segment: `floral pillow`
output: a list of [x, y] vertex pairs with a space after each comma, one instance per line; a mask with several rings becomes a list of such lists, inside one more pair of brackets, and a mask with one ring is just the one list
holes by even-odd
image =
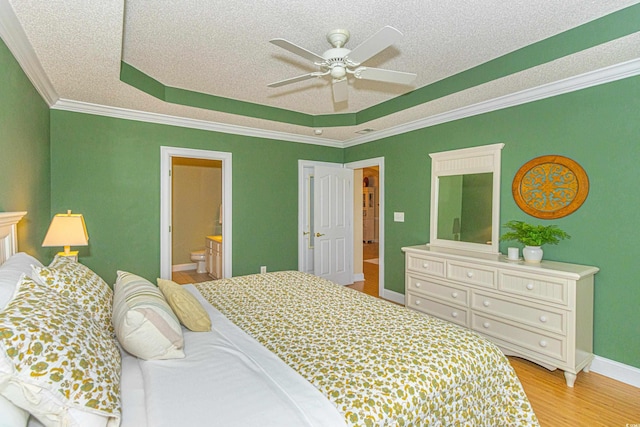
[[84, 309], [58, 293], [48, 289], [23, 275], [13, 299], [0, 314], [0, 394], [17, 406], [29, 411], [46, 426], [94, 426], [99, 425], [118, 426], [120, 421], [120, 354], [114, 339], [107, 331], [97, 325]]
[[96, 322], [113, 334], [113, 328], [111, 322], [113, 292], [103, 279], [87, 267], [67, 257], [57, 255], [48, 267], [33, 266], [33, 279], [49, 288], [57, 291], [91, 313]]

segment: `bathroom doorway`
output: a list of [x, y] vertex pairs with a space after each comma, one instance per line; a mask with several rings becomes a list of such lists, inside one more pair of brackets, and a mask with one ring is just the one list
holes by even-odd
[[214, 238], [222, 241], [222, 161], [196, 158], [172, 157], [172, 279], [179, 283], [191, 283], [212, 280], [206, 265], [207, 250], [206, 238]]
[[[217, 277], [231, 277], [232, 273], [231, 247], [232, 243], [232, 214], [231, 153], [172, 147], [161, 147], [161, 177], [160, 258], [160, 277], [170, 280], [173, 276], [173, 270], [191, 269], [198, 264], [192, 260], [192, 251], [205, 249], [207, 236], [220, 238], [216, 256]], [[200, 224], [192, 227], [191, 222]]]

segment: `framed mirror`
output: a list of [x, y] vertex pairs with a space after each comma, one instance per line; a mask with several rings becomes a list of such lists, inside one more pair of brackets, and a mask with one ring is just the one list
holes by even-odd
[[499, 254], [499, 231], [501, 151], [504, 143], [490, 145], [430, 154], [432, 162], [430, 231], [430, 247], [438, 247]]

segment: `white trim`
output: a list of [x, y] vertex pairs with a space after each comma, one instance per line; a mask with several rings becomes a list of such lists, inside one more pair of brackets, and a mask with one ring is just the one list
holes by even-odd
[[0, 213], [0, 265], [2, 264], [10, 257], [18, 251], [17, 224], [27, 213], [26, 211], [22, 211], [18, 212], [4, 212]]
[[601, 357], [596, 355], [591, 365], [591, 371], [635, 387], [640, 388], [640, 369], [632, 366], [623, 364], [619, 362]]
[[343, 147], [349, 147], [365, 143], [456, 120], [511, 107], [584, 89], [635, 76], [640, 74], [640, 59], [636, 59], [617, 64], [525, 90], [431, 116], [384, 130], [374, 132], [345, 141]]
[[2, 38], [24, 72], [40, 95], [50, 107], [58, 101], [59, 97], [35, 53], [9, 1], [0, 1], [0, 38]]
[[60, 110], [84, 113], [151, 123], [161, 124], [231, 134], [293, 142], [342, 148], [343, 144], [338, 140], [301, 135], [228, 124], [161, 114], [108, 106], [66, 99], [60, 99], [50, 108]]
[[172, 157], [179, 157], [218, 160], [222, 160], [223, 187], [222, 192], [223, 204], [223, 222], [222, 226], [223, 242], [223, 277], [228, 278], [232, 276], [232, 154], [227, 152], [210, 151], [206, 150], [161, 146], [160, 151], [160, 230], [160, 278], [171, 279], [172, 258], [171, 247], [171, 236], [169, 229], [171, 222], [171, 183], [170, 174]]
[[62, 99], [54, 103], [51, 108], [56, 109], [162, 124], [255, 137], [341, 148], [346, 148], [432, 126], [531, 102], [592, 87], [622, 79], [635, 76], [640, 74], [640, 58], [625, 62], [539, 86], [438, 114], [390, 128], [360, 136], [344, 141], [253, 128], [146, 112]]
[[185, 264], [178, 264], [172, 265], [172, 272], [181, 271], [192, 271], [197, 269], [197, 264], [195, 263], [187, 263]]
[[380, 294], [380, 297], [386, 300], [388, 300], [404, 306], [405, 304], [405, 296], [404, 294], [389, 290], [385, 289], [383, 293]]
[[[385, 280], [385, 255], [384, 251], [385, 245], [385, 176], [384, 157], [379, 157], [346, 163], [345, 167], [352, 169], [361, 169], [367, 167], [378, 166], [378, 193], [379, 205], [378, 238], [379, 248], [378, 281], [379, 286], [378, 291], [380, 296], [384, 295], [387, 291], [384, 286]], [[402, 300], [404, 304], [404, 294]]]
[[364, 281], [365, 279], [364, 273], [354, 273], [353, 278], [353, 282], [356, 283], [354, 282]]

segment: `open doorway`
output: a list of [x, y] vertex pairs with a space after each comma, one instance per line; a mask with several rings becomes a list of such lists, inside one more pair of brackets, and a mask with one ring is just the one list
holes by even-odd
[[354, 182], [358, 182], [359, 186], [354, 186], [354, 200], [358, 202], [354, 204], [354, 283], [351, 287], [377, 297], [389, 298], [384, 288], [384, 158], [374, 158], [346, 164], [345, 166], [354, 170]]
[[[217, 278], [232, 277], [232, 153], [173, 147], [161, 147], [161, 158], [160, 243], [160, 278], [171, 279], [174, 265], [189, 264], [185, 258], [195, 249], [207, 248], [207, 236], [221, 236], [219, 245], [215, 245], [214, 251], [219, 250], [210, 261], [216, 266]], [[173, 185], [173, 178], [174, 159], [181, 159], [175, 164], [189, 168], [204, 164], [212, 161], [221, 166], [221, 203], [213, 202], [214, 206], [211, 213], [208, 209], [202, 215], [208, 218], [211, 223], [208, 229], [200, 230], [193, 243], [188, 243], [174, 250], [173, 237], [174, 228], [173, 221], [174, 212]], [[186, 197], [196, 204], [201, 195], [194, 194], [192, 198]], [[175, 191], [193, 191], [190, 189], [176, 189]], [[180, 199], [180, 203], [187, 203], [184, 199]], [[200, 206], [193, 209], [202, 209]], [[197, 169], [191, 169], [192, 173]], [[212, 267], [208, 264], [207, 269]]]
[[222, 243], [222, 161], [196, 158], [172, 157], [172, 280], [181, 284], [203, 282], [217, 278], [217, 271], [213, 271], [212, 267], [215, 263], [208, 262], [209, 257], [214, 256], [213, 249], [214, 244]]

